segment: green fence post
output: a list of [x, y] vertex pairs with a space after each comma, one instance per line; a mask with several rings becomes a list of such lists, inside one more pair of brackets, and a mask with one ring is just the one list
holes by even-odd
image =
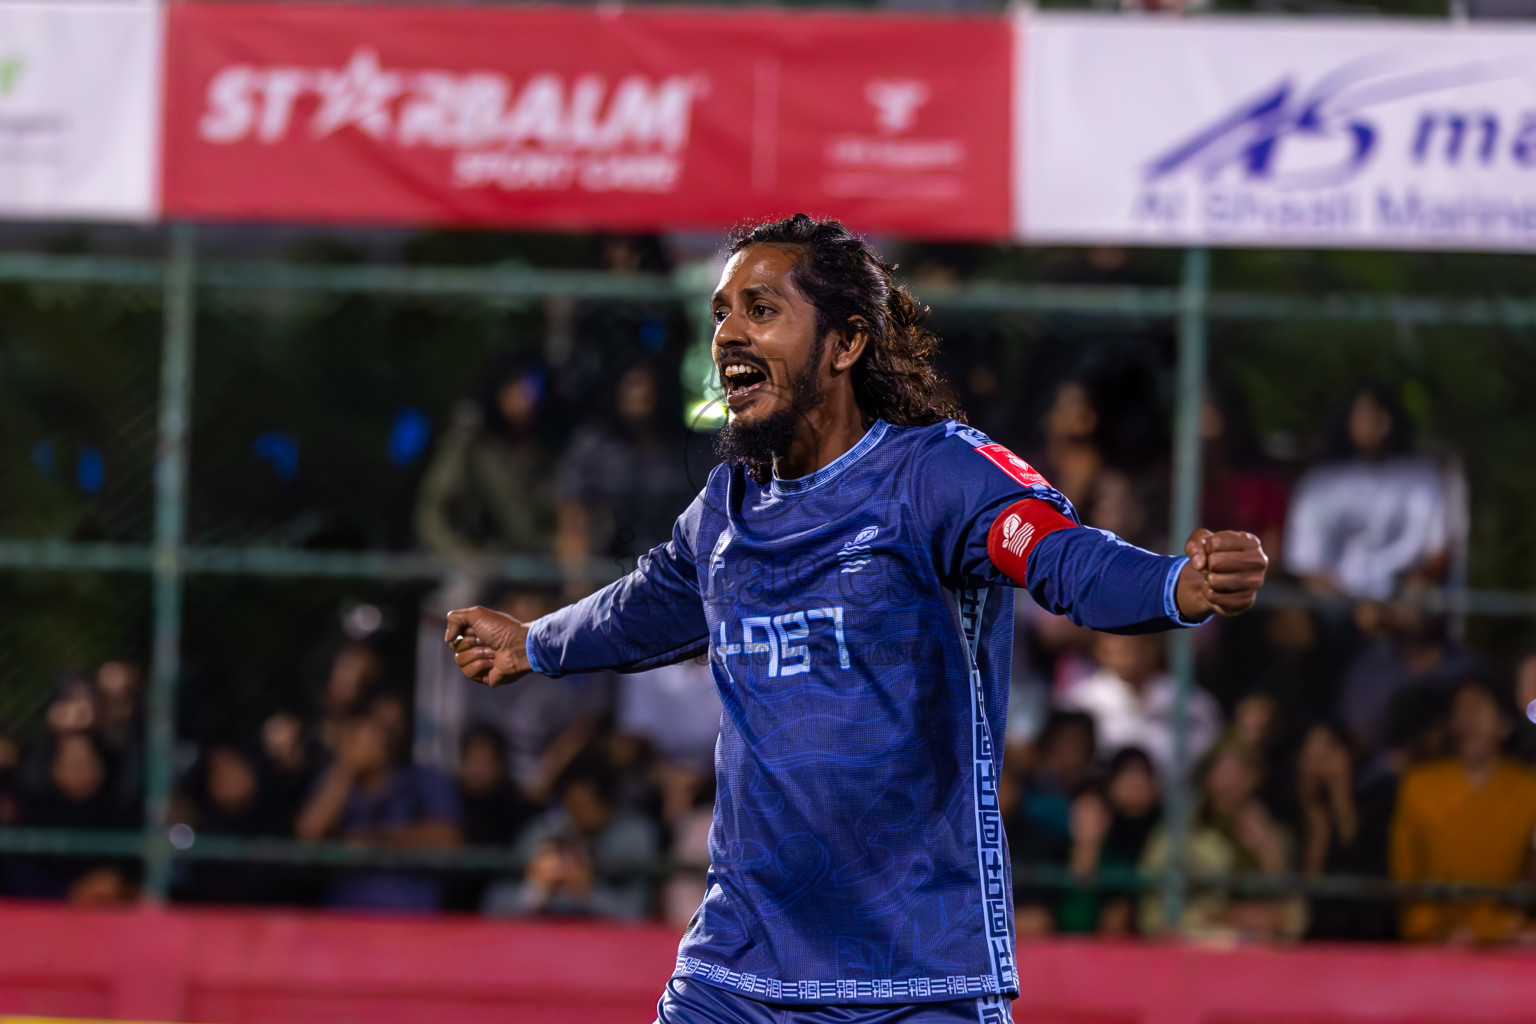
[[[1173, 437], [1173, 480], [1170, 525], [1170, 542], [1179, 546], [1199, 524], [1202, 477], [1202, 452], [1200, 425], [1206, 370], [1209, 252], [1196, 247], [1185, 251], [1178, 328], [1177, 395]], [[1193, 802], [1188, 785], [1188, 702], [1195, 679], [1193, 638], [1187, 630], [1173, 632], [1168, 639], [1169, 668], [1175, 683], [1173, 777], [1166, 803], [1169, 850], [1162, 886], [1165, 925], [1174, 929], [1182, 917], [1188, 883], [1186, 859], [1189, 818]]]
[[150, 687], [147, 708], [144, 853], [146, 892], [152, 899], [164, 901], [169, 887], [170, 850], [166, 832], [173, 778], [176, 693], [179, 675], [183, 577], [182, 550], [184, 535], [195, 303], [194, 227], [188, 223], [176, 223], [171, 228], [171, 248], [163, 292], [164, 316], [157, 450], [154, 473], [153, 632]]

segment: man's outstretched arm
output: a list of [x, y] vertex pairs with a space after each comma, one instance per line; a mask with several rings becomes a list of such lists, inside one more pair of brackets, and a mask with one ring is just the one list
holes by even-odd
[[588, 597], [528, 624], [481, 606], [449, 612], [445, 640], [455, 652], [455, 661], [467, 677], [492, 687], [510, 682], [533, 670], [548, 675], [596, 671], [637, 671], [682, 660], [707, 648], [708, 631], [688, 536], [690, 519], [697, 511], [697, 502], [677, 523], [672, 540], [642, 556], [635, 571]]
[[1040, 606], [1087, 627], [1107, 632], [1140, 633], [1198, 624], [1213, 615], [1232, 616], [1252, 608], [1269, 563], [1257, 538], [1248, 533], [1199, 529], [1189, 536], [1183, 557], [1161, 556], [1137, 547], [1103, 531], [1080, 526], [1043, 501], [1025, 499], [1000, 512], [989, 531], [988, 553], [995, 566], [1027, 588]]

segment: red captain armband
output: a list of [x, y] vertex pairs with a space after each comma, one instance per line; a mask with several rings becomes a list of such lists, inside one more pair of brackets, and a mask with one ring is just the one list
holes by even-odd
[[993, 564], [1007, 576], [1022, 586], [1026, 584], [1026, 573], [1030, 554], [1038, 543], [1048, 534], [1064, 529], [1074, 528], [1078, 525], [1043, 499], [1025, 498], [1014, 503], [998, 514], [988, 534], [987, 553]]

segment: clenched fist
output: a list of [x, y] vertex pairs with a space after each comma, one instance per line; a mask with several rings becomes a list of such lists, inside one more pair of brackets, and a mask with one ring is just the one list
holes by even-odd
[[1226, 531], [1215, 533], [1202, 527], [1192, 533], [1184, 549], [1190, 560], [1181, 573], [1177, 584], [1176, 599], [1180, 613], [1186, 620], [1199, 621], [1213, 613], [1225, 617], [1241, 614], [1252, 607], [1264, 582], [1268, 560], [1257, 537], [1247, 532]]
[[501, 612], [477, 606], [448, 613], [445, 641], [454, 652], [456, 664], [467, 677], [488, 686], [493, 687], [514, 681], [531, 670], [526, 653], [527, 624]]

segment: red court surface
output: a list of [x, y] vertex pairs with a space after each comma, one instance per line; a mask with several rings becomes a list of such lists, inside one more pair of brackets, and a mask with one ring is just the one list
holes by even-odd
[[[677, 934], [667, 927], [495, 922], [467, 918], [383, 919], [301, 911], [173, 910], [84, 911], [37, 904], [0, 904], [0, 1015], [236, 1024], [621, 1024], [646, 1024], [673, 959]], [[1536, 953], [1426, 950], [1394, 947], [1193, 948], [1187, 946], [1060, 941], [1023, 946], [1019, 957], [1024, 996], [1014, 1007], [1018, 1024], [1525, 1024], [1536, 1020]]]

